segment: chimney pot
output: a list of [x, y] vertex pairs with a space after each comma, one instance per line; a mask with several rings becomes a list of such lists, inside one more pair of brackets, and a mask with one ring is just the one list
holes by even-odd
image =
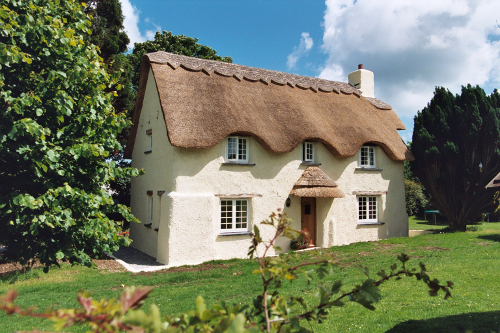
[[363, 64], [359, 64], [358, 67], [358, 69], [363, 69]]

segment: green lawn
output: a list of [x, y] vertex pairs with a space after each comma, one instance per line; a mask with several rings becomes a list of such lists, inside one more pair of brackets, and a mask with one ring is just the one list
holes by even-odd
[[444, 218], [438, 215], [435, 222], [433, 216], [429, 214], [426, 220], [416, 216], [409, 216], [409, 230], [440, 230], [448, 227], [448, 225]]
[[[455, 283], [451, 299], [443, 300], [442, 296], [429, 297], [425, 285], [409, 278], [384, 284], [381, 289], [383, 297], [374, 312], [349, 302], [345, 307], [332, 309], [330, 318], [322, 325], [312, 325], [315, 332], [463, 332], [500, 332], [500, 293], [498, 288], [500, 267], [500, 223], [486, 223], [478, 226], [475, 230], [462, 233], [429, 234], [408, 238], [395, 238], [388, 240], [337, 247], [328, 250], [336, 259], [339, 264], [329, 282], [342, 279], [348, 287], [360, 282], [364, 278], [355, 265], [368, 266], [373, 273], [394, 263], [397, 254], [404, 252], [411, 256], [410, 264], [417, 265], [420, 260], [425, 263], [432, 276], [444, 281], [451, 280]], [[173, 271], [167, 270], [149, 274], [113, 273], [85, 268], [64, 266], [60, 269], [52, 269], [47, 275], [37, 271], [30, 276], [9, 275], [0, 277], [0, 294], [11, 288], [19, 290], [18, 304], [24, 306], [37, 305], [43, 308], [55, 304], [59, 307], [77, 307], [76, 291], [83, 287], [92, 292], [96, 299], [117, 297], [122, 290], [121, 285], [137, 285], [154, 286], [155, 290], [145, 304], [145, 309], [152, 303], [158, 304], [162, 314], [178, 314], [195, 308], [196, 297], [202, 294], [208, 305], [220, 299], [235, 303], [249, 302], [259, 291], [259, 277], [251, 272], [256, 268], [255, 262], [250, 260], [215, 261], [199, 267], [195, 270]], [[51, 323], [29, 318], [9, 317], [2, 313], [0, 317], [0, 333], [37, 328], [41, 330], [52, 330]], [[292, 283], [285, 283], [282, 292], [303, 296], [307, 300], [311, 300], [316, 288], [300, 280]], [[85, 328], [78, 328], [66, 332], [85, 332]], [[303, 257], [311, 256], [308, 252]]]

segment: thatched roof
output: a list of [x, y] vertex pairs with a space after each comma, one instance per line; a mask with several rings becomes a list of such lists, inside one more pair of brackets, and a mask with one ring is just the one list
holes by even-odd
[[292, 195], [303, 197], [325, 197], [340, 198], [344, 197], [344, 193], [339, 189], [337, 184], [317, 166], [311, 166], [306, 169], [298, 180], [294, 185], [290, 193]]
[[376, 99], [362, 97], [361, 92], [349, 84], [220, 62], [176, 55], [164, 52], [157, 52], [144, 55], [142, 60], [141, 75], [131, 131], [125, 157], [131, 158], [139, 119], [143, 103], [149, 70], [151, 69], [156, 83], [169, 139], [173, 146], [189, 148], [211, 148], [230, 134], [252, 135], [265, 149], [275, 152], [289, 152], [305, 140], [321, 141], [334, 155], [343, 157], [354, 156], [364, 143], [379, 144], [393, 160], [412, 160], [413, 156], [396, 131], [405, 127], [390, 106]]

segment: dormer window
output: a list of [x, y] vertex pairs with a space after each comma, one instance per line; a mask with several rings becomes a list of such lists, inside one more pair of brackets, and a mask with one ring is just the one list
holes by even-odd
[[375, 150], [373, 146], [362, 146], [360, 150], [359, 165], [362, 168], [374, 168], [376, 167], [375, 160]]
[[303, 142], [303, 162], [314, 162], [314, 144], [311, 142]]
[[244, 163], [248, 163], [248, 139], [245, 137], [228, 137], [226, 147], [226, 162]]

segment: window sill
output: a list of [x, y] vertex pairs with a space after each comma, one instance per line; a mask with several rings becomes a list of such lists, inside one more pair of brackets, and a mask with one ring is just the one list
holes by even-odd
[[253, 163], [249, 163], [233, 162], [223, 162], [222, 165], [232, 165], [249, 166], [254, 166], [257, 164]]
[[312, 162], [304, 161], [300, 164], [306, 166], [319, 166], [322, 164], [320, 163]]
[[145, 151], [144, 154], [148, 154], [152, 153], [152, 150], [147, 150], [149, 151]]
[[251, 236], [252, 234], [251, 232], [246, 231], [244, 232], [223, 233], [219, 233], [218, 236], [222, 237], [231, 236]]
[[386, 223], [382, 222], [358, 222], [358, 227], [361, 226], [380, 225], [384, 225]]
[[365, 171], [383, 171], [383, 169], [375, 168], [359, 167], [354, 170]]

